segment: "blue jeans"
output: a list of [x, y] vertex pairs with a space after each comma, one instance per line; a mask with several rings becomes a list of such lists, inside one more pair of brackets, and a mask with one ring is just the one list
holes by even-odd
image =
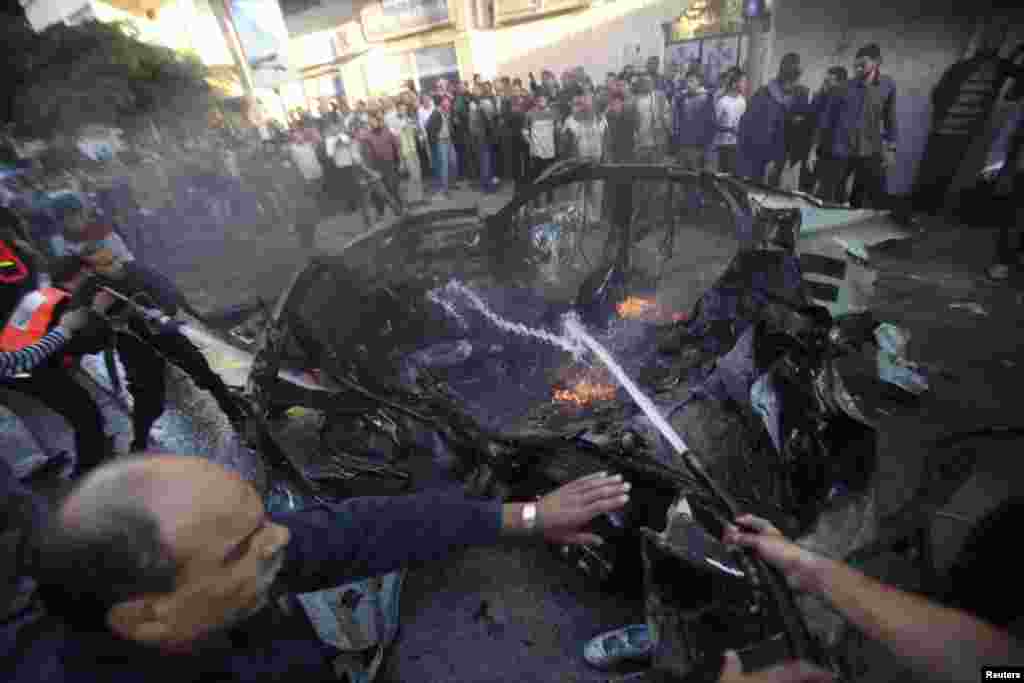
[[479, 143], [480, 165], [480, 180], [481, 188], [484, 192], [493, 190], [492, 183], [494, 175], [494, 153], [492, 145], [488, 142], [484, 141]]
[[433, 146], [433, 164], [436, 178], [439, 184], [439, 190], [447, 193], [450, 189], [450, 164], [454, 161], [452, 152], [453, 150], [451, 140], [440, 141]]

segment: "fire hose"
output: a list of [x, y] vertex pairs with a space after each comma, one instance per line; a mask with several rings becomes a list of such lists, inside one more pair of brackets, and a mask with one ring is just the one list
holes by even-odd
[[[742, 514], [740, 506], [708, 473], [701, 463], [670, 424], [666, 421], [651, 401], [639, 390], [631, 379], [599, 343], [588, 335], [576, 319], [571, 318], [566, 321], [566, 330], [586, 345], [606, 366], [627, 391], [655, 427], [659, 429], [677, 454], [716, 501], [728, 512], [730, 519], [735, 520]], [[793, 658], [826, 664], [825, 654], [814, 640], [798, 607], [784, 575], [766, 562], [750, 549], [745, 549], [739, 554], [746, 573], [756, 588], [763, 590], [775, 606], [784, 628], [789, 652]], [[707, 661], [698, 666], [694, 673], [697, 679], [717, 680], [722, 662]]]

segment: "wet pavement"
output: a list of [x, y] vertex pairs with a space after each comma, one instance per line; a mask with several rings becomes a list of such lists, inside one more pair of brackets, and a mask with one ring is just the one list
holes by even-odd
[[[912, 334], [908, 357], [932, 367], [931, 388], [914, 415], [889, 419], [881, 429], [879, 487], [882, 513], [896, 510], [917, 486], [929, 454], [936, 451], [927, 442], [943, 434], [987, 425], [1020, 424], [1020, 388], [1024, 386], [1023, 327], [1024, 282], [994, 285], [983, 278], [991, 256], [995, 232], [963, 228], [940, 219], [930, 219], [919, 237], [870, 250], [873, 265], [880, 270], [874, 307], [878, 319], [908, 328]], [[517, 545], [470, 550], [442, 564], [415, 569], [408, 577], [402, 597], [402, 623], [399, 639], [379, 681], [606, 681], [616, 676], [592, 670], [581, 659], [582, 642], [600, 632], [644, 619], [641, 603], [602, 595], [540, 545]], [[214, 309], [260, 296], [273, 300], [311, 253], [299, 247], [294, 234], [233, 235], [229, 253], [206, 250], [195, 254], [192, 268], [176, 278], [200, 310]], [[960, 446], [977, 451], [979, 470], [945, 509], [954, 516], [975, 520], [1011, 493], [1022, 476], [1020, 448], [1010, 441], [976, 440]], [[333, 252], [364, 231], [361, 218], [353, 214], [324, 221], [318, 230], [318, 249]], [[968, 526], [952, 517], [939, 517], [933, 528], [939, 565], [947, 564]], [[489, 197], [459, 189], [451, 201], [431, 203], [426, 209], [479, 205], [487, 213], [511, 198], [510, 191]], [[907, 564], [892, 556], [869, 565], [870, 570], [895, 580]], [[885, 674], [871, 680], [894, 680], [900, 668], [876, 652], [870, 656]], [[906, 575], [906, 585], [914, 586], [914, 575]]]

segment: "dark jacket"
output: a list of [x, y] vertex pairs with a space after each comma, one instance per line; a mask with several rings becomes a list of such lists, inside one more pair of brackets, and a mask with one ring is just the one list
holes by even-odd
[[898, 143], [898, 131], [895, 108], [896, 88], [894, 81], [888, 76], [880, 75], [876, 85], [869, 86], [861, 79], [848, 82], [840, 100], [836, 102], [826, 125], [830, 126], [834, 132], [832, 149], [834, 157], [844, 159], [855, 154], [855, 140], [860, 122], [864, 114], [867, 87], [878, 87], [883, 104], [881, 123], [881, 137], [884, 143], [894, 144]]
[[[6, 646], [0, 661], [17, 661], [15, 672], [2, 679], [14, 683], [124, 683], [151, 682], [190, 683], [294, 680], [299, 681], [334, 681], [331, 663], [340, 652], [316, 639], [309, 622], [300, 613], [299, 627], [274, 625], [269, 608], [238, 625], [228, 636], [231, 642], [187, 655], [168, 655], [117, 637], [108, 631], [80, 632], [50, 616], [38, 629], [27, 629], [16, 650]], [[351, 582], [359, 578], [381, 575], [410, 564], [439, 560], [457, 550], [476, 545], [492, 544], [498, 540], [501, 524], [501, 503], [472, 501], [453, 491], [433, 491], [416, 495], [381, 498], [355, 498], [336, 505], [323, 505], [299, 512], [270, 515], [274, 522], [287, 526], [291, 534], [284, 566], [275, 584], [275, 591], [285, 594], [313, 592]]]
[[637, 118], [635, 110], [629, 106], [625, 106], [621, 114], [614, 114], [610, 112], [605, 116], [608, 123], [607, 137], [605, 145], [607, 160], [613, 163], [627, 163], [635, 161], [635, 141], [637, 129]]
[[781, 165], [786, 157], [786, 123], [788, 111], [792, 108], [803, 109], [808, 107], [806, 90], [798, 91], [793, 95], [786, 95], [777, 79], [758, 90], [749, 101], [747, 109], [739, 124], [738, 144], [740, 156], [751, 161], [772, 161]]
[[714, 98], [710, 92], [703, 90], [698, 94], [683, 93], [677, 94], [673, 101], [673, 142], [676, 147], [685, 146], [699, 146], [704, 147], [710, 144], [716, 131], [714, 108]]
[[[428, 141], [431, 146], [436, 145], [439, 141], [439, 137], [443, 122], [443, 115], [439, 109], [435, 108], [433, 112], [427, 121], [426, 130]], [[451, 117], [449, 114], [449, 132], [451, 136], [451, 141], [454, 142], [454, 125]]]
[[815, 121], [816, 127], [814, 142], [818, 147], [818, 155], [822, 158], [831, 158], [834, 134], [829, 122], [833, 107], [837, 106], [843, 86], [838, 86], [834, 91], [820, 91], [816, 93], [811, 104], [812, 115]]
[[817, 123], [811, 103], [809, 89], [804, 86], [798, 86], [794, 93], [792, 106], [787, 109], [785, 124], [785, 133], [787, 156], [787, 162], [797, 162], [806, 160], [813, 144]]
[[955, 134], [972, 135], [977, 134], [987, 122], [997, 97], [1010, 74], [1007, 61], [1000, 59], [998, 53], [982, 53], [971, 58], [957, 62], [946, 70], [932, 92], [932, 131], [944, 134]]

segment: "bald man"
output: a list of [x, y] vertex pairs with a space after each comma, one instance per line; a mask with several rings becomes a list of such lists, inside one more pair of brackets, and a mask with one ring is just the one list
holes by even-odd
[[80, 483], [61, 504], [39, 540], [35, 571], [50, 617], [21, 636], [5, 657], [19, 661], [11, 681], [101, 681], [105, 683], [167, 681], [293, 681], [306, 683], [335, 680], [331, 664], [339, 653], [318, 640], [297, 608], [288, 623], [285, 610], [263, 609], [283, 595], [318, 591], [413, 564], [442, 559], [464, 547], [497, 543], [502, 536], [536, 534], [555, 544], [601, 542], [581, 529], [597, 516], [624, 507], [630, 486], [618, 477], [595, 475], [569, 483], [534, 503], [518, 504], [469, 500], [456, 491], [434, 491], [408, 496], [357, 499], [285, 514], [267, 514], [257, 490], [236, 475], [200, 457], [148, 456], [123, 459], [97, 469]]

